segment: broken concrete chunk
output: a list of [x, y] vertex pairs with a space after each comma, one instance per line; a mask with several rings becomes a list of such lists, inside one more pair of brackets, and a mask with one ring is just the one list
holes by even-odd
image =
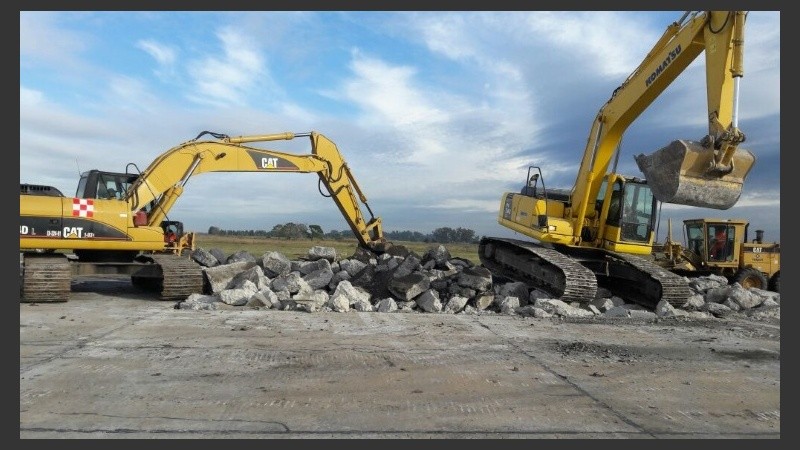
[[291, 270], [291, 262], [286, 256], [279, 252], [273, 251], [265, 253], [262, 257], [262, 264], [265, 275], [271, 278], [274, 278], [280, 275], [287, 275]]
[[495, 295], [491, 293], [478, 294], [480, 295], [475, 296], [474, 304], [475, 308], [482, 311], [487, 309], [494, 304]]
[[317, 246], [313, 246], [308, 252], [307, 256], [309, 260], [314, 261], [323, 259], [329, 262], [334, 262], [336, 258], [336, 252], [335, 248], [331, 247]]
[[418, 296], [415, 300], [417, 304], [420, 308], [426, 312], [437, 312], [437, 313], [442, 311], [442, 305], [437, 291], [430, 289], [428, 289]]
[[212, 254], [208, 251], [202, 248], [197, 248], [191, 252], [191, 259], [193, 260], [202, 266], [207, 267], [212, 267], [216, 266], [220, 264], [219, 260]]
[[376, 311], [381, 312], [392, 312], [397, 310], [398, 306], [393, 298], [386, 298], [379, 301], [376, 305]]
[[500, 299], [498, 304], [501, 314], [515, 315], [515, 309], [520, 307], [519, 297], [514, 296], [505, 296]]
[[500, 297], [516, 297], [521, 305], [518, 306], [524, 306], [528, 304], [530, 296], [528, 286], [522, 282], [508, 282], [501, 285], [499, 291], [497, 292]]
[[206, 279], [209, 283], [212, 293], [217, 293], [228, 288], [230, 283], [236, 275], [256, 265], [256, 262], [241, 261], [212, 267], [202, 268]]
[[420, 273], [412, 273], [405, 276], [397, 278], [392, 278], [389, 284], [388, 289], [396, 298], [407, 301], [415, 298], [430, 287], [430, 280], [424, 275]]
[[398, 266], [393, 273], [393, 277], [400, 278], [408, 275], [415, 271], [421, 269], [420, 263], [420, 259], [415, 253], [410, 253]]
[[250, 281], [257, 286], [262, 282], [261, 278], [265, 276], [261, 267], [257, 265], [253, 265], [253, 266], [249, 268], [244, 270], [235, 276], [231, 281], [228, 286], [228, 288], [242, 288], [245, 281]]
[[457, 277], [457, 282], [459, 286], [474, 289], [479, 292], [485, 292], [492, 289], [492, 277], [491, 273], [487, 268], [480, 266], [465, 268]]
[[364, 262], [360, 261], [356, 259], [345, 259], [340, 261], [339, 260], [340, 269], [346, 271], [352, 278], [359, 274], [368, 264]]
[[443, 309], [443, 312], [448, 313], [458, 313], [464, 310], [469, 300], [468, 298], [460, 296], [453, 296], [448, 300]]
[[241, 250], [236, 252], [229, 256], [226, 260], [226, 264], [229, 264], [243, 261], [256, 263], [256, 259], [253, 255], [248, 252], [244, 250]]

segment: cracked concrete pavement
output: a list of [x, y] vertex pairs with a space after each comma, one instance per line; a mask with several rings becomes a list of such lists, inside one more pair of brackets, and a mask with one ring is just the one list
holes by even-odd
[[780, 321], [724, 320], [572, 320], [493, 315], [282, 311], [272, 310], [182, 311], [132, 287], [125, 277], [78, 277], [68, 303], [20, 304], [20, 438], [557, 438], [780, 438]]

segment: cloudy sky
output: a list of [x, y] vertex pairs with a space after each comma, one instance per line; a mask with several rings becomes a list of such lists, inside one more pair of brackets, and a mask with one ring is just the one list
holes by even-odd
[[[122, 172], [133, 162], [143, 171], [157, 155], [206, 131], [235, 135], [318, 131], [335, 142], [351, 168], [375, 215], [381, 217], [386, 231], [412, 230], [427, 233], [440, 227], [475, 229], [477, 235], [522, 237], [496, 223], [502, 192], [520, 190], [530, 165], [540, 165], [548, 187], [571, 188], [594, 116], [616, 88], [636, 67], [670, 23], [679, 19], [683, 11], [449, 12], [20, 12], [20, 182], [53, 185], [69, 196], [75, 193], [79, 172], [94, 168]], [[764, 229], [767, 241], [780, 240], [780, 12], [752, 11], [747, 17], [739, 125], [756, 160], [737, 206], [725, 211], [663, 204], [660, 237], [665, 235], [667, 216], [676, 224], [689, 217], [746, 218], [753, 229]], [[290, 222], [320, 225], [324, 231], [349, 229], [332, 200], [319, 195], [315, 174], [207, 173], [193, 177], [168, 217], [204, 233], [211, 225], [226, 229], [271, 229], [276, 224]], [[633, 155], [652, 152], [676, 139], [698, 140], [708, 132], [703, 54], [626, 130], [617, 172], [641, 176]], [[298, 154], [311, 152], [307, 137], [266, 147]]]

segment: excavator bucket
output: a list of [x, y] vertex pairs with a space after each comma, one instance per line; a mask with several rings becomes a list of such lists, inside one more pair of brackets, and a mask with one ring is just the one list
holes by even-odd
[[649, 155], [641, 154], [634, 157], [651, 188], [656, 199], [662, 202], [725, 210], [733, 206], [739, 200], [745, 178], [755, 162], [755, 157], [749, 150], [737, 149], [732, 158], [733, 169], [728, 173], [723, 174], [709, 170], [713, 165], [714, 151], [694, 141], [677, 140]]

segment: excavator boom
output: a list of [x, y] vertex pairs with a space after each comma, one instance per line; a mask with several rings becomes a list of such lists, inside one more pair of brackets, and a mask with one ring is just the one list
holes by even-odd
[[[317, 173], [328, 194], [335, 203], [362, 246], [374, 250], [385, 244], [380, 217], [373, 216], [366, 197], [356, 182], [349, 167], [334, 143], [322, 134], [313, 131], [308, 133], [284, 133], [231, 137], [220, 133], [203, 132], [196, 138], [169, 149], [157, 158], [143, 171], [127, 194], [126, 201], [131, 202], [131, 209], [136, 211], [153, 202], [153, 207], [147, 218], [148, 226], [154, 226], [162, 221], [182, 192], [185, 185], [192, 176], [207, 172], [251, 172], [274, 173], [284, 172]], [[300, 155], [254, 147], [245, 144], [294, 139], [298, 137], [309, 137], [311, 145], [310, 153]], [[371, 217], [366, 220], [359, 204], [365, 206]], [[210, 140], [197, 140], [207, 134], [216, 139]]]

